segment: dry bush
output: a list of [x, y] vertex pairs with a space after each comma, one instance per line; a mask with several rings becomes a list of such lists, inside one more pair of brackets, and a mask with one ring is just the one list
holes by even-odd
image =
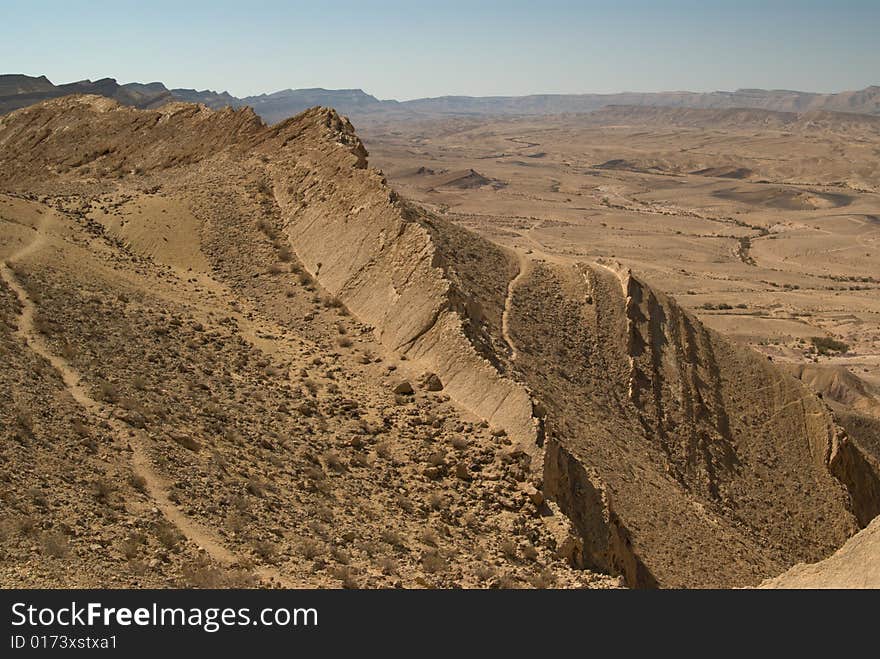
[[44, 532], [41, 538], [42, 554], [55, 558], [65, 558], [70, 552], [70, 547], [69, 540], [66, 534], [58, 530]]
[[429, 507], [433, 510], [439, 510], [443, 506], [444, 500], [443, 496], [440, 493], [434, 492], [428, 496], [427, 502]]
[[413, 502], [407, 497], [400, 493], [395, 494], [394, 499], [398, 506], [406, 512], [411, 514], [415, 509]]
[[510, 560], [516, 560], [518, 553], [518, 548], [515, 542], [509, 539], [506, 539], [501, 543], [500, 548], [501, 552], [504, 556]]
[[496, 571], [493, 565], [485, 564], [479, 564], [474, 570], [475, 576], [482, 581], [487, 581], [492, 578], [496, 575]]
[[110, 505], [112, 495], [115, 489], [112, 483], [104, 478], [97, 478], [92, 484], [92, 491], [96, 500], [104, 504]]
[[181, 532], [172, 524], [164, 520], [160, 520], [154, 524], [154, 534], [161, 545], [167, 549], [171, 550], [175, 549], [184, 538]]
[[392, 451], [390, 443], [387, 442], [383, 442], [377, 445], [376, 450], [377, 456], [385, 460], [390, 460], [392, 457]]
[[324, 464], [331, 470], [337, 472], [341, 472], [345, 471], [345, 466], [339, 455], [332, 451], [327, 451], [322, 456]]
[[447, 561], [437, 549], [432, 549], [422, 553], [421, 562], [424, 571], [430, 574], [443, 572], [448, 568]]
[[543, 589], [552, 588], [556, 582], [556, 576], [550, 569], [545, 569], [528, 577], [528, 581], [535, 589]]
[[424, 544], [433, 547], [437, 547], [439, 542], [438, 538], [436, 534], [433, 530], [426, 528], [419, 533], [418, 539]]
[[226, 516], [225, 525], [226, 530], [239, 536], [247, 527], [250, 517], [237, 510], [233, 510]]
[[212, 566], [207, 560], [201, 559], [197, 559], [184, 565], [181, 570], [184, 583], [186, 588], [209, 589], [215, 589], [223, 587], [226, 583], [223, 572], [215, 566]]
[[15, 528], [18, 534], [28, 536], [34, 534], [38, 526], [37, 520], [29, 515], [22, 515], [15, 520]]
[[321, 544], [321, 543], [314, 539], [310, 538], [304, 538], [299, 545], [299, 553], [308, 560], [312, 560], [323, 554], [324, 549]]
[[498, 578], [496, 587], [503, 590], [518, 589], [520, 586], [520, 584], [516, 578], [511, 574], [504, 573]]
[[270, 562], [275, 559], [277, 552], [277, 548], [273, 543], [262, 540], [257, 540], [253, 542], [253, 547], [255, 554], [265, 561]]
[[99, 392], [98, 396], [100, 400], [110, 403], [115, 403], [119, 397], [119, 393], [117, 388], [114, 384], [104, 381], [99, 384]]
[[331, 570], [331, 574], [342, 582], [342, 587], [346, 589], [357, 589], [359, 587], [354, 570], [348, 566], [337, 566]]
[[402, 547], [404, 544], [400, 535], [395, 530], [388, 528], [384, 528], [381, 532], [380, 536], [382, 541], [394, 547]]
[[398, 567], [396, 562], [393, 558], [389, 557], [383, 557], [378, 560], [378, 565], [384, 575], [390, 576], [392, 575], [396, 575], [398, 571]]
[[21, 406], [17, 406], [14, 412], [15, 422], [17, 426], [28, 434], [33, 434], [34, 424], [33, 416], [30, 411]]
[[331, 551], [331, 556], [333, 560], [342, 565], [348, 565], [351, 561], [350, 556], [342, 548], [338, 547], [333, 547]]
[[130, 561], [138, 558], [144, 545], [146, 542], [146, 537], [139, 533], [135, 533], [124, 539], [120, 544], [119, 548], [124, 557]]

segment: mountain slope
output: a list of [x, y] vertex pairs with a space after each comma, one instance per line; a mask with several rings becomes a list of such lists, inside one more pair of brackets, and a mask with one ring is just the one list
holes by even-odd
[[[407, 586], [614, 585], [602, 572], [621, 576], [631, 586], [752, 586], [800, 561], [821, 560], [865, 523], [863, 483], [877, 477], [820, 399], [764, 359], [722, 339], [636, 276], [597, 264], [559, 265], [507, 250], [402, 200], [367, 163], [367, 153], [349, 122], [330, 109], [316, 108], [267, 128], [250, 109], [214, 111], [181, 103], [140, 111], [97, 96], [54, 99], [0, 118], [0, 177], [6, 189], [1, 208], [7, 338], [23, 359], [40, 359], [48, 383], [25, 384], [10, 373], [3, 409], [8, 465], [26, 461], [34, 449], [70, 466], [74, 482], [47, 482], [54, 506], [40, 505], [38, 472], [22, 468], [6, 475], [9, 525], [3, 583], [55, 583], [65, 571], [61, 558], [41, 564], [27, 551], [34, 536], [67, 540], [78, 580], [94, 584], [104, 573], [134, 584], [277, 582], [296, 585]], [[47, 451], [66, 415], [78, 416], [114, 488], [90, 484], [77, 465], [92, 445], [62, 434], [66, 453]], [[115, 545], [121, 532], [146, 553], [146, 569], [126, 575], [119, 562], [144, 560]], [[72, 498], [76, 488], [92, 488], [99, 496]], [[69, 407], [61, 410], [37, 402], [51, 397]]]

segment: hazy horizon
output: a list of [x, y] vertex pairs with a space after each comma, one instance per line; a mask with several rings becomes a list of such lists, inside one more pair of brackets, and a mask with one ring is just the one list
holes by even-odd
[[11, 2], [6, 10], [17, 26], [0, 44], [0, 56], [8, 72], [45, 75], [56, 84], [111, 76], [122, 83], [162, 81], [166, 86], [216, 90], [242, 97], [292, 88], [361, 89], [381, 99], [405, 100], [443, 96], [501, 96], [678, 91], [710, 92], [752, 88], [828, 93], [865, 88], [879, 82], [880, 50], [876, 46], [876, 27], [880, 22], [880, 3], [863, 0], [836, 2], [778, 0], [732, 4], [684, 0], [662, 3], [632, 0], [609, 7], [604, 3], [551, 0], [538, 6], [524, 2], [474, 4], [452, 1], [440, 8], [413, 6], [397, 1], [362, 3], [343, 0], [329, 10], [311, 3], [254, 2], [246, 6], [230, 2], [195, 3], [100, 1], [83, 8], [58, 2]]
[[89, 80], [93, 82], [107, 78], [114, 78], [119, 85], [162, 83], [169, 89], [194, 89], [198, 91], [209, 91], [219, 93], [227, 92], [235, 98], [246, 98], [276, 93], [290, 90], [294, 91], [321, 90], [330, 92], [341, 91], [361, 91], [382, 101], [394, 101], [403, 102], [415, 100], [452, 97], [471, 98], [493, 98], [564, 95], [602, 95], [635, 94], [690, 93], [734, 92], [752, 89], [773, 92], [789, 92], [831, 94], [853, 91], [878, 86], [878, 83], [870, 83], [858, 88], [850, 88], [816, 92], [810, 90], [780, 87], [781, 88], [759, 88], [751, 86], [740, 87], [735, 89], [707, 89], [703, 90], [685, 89], [667, 89], [649, 90], [631, 89], [597, 92], [590, 91], [570, 92], [550, 92], [540, 91], [521, 94], [488, 94], [484, 95], [468, 94], [439, 94], [428, 97], [400, 98], [379, 96], [361, 87], [330, 88], [326, 87], [284, 87], [240, 96], [225, 89], [214, 89], [196, 85], [170, 86], [162, 80], [123, 80], [113, 74], [93, 76], [87, 76], [71, 80], [56, 80], [44, 73], [12, 71], [0, 74], [23, 74], [32, 77], [44, 76], [57, 86]]

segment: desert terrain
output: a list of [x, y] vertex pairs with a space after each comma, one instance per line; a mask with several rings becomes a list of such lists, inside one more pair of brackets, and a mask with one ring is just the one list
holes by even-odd
[[[635, 269], [670, 294], [708, 326], [782, 363], [807, 365], [796, 370], [834, 400], [838, 396], [860, 409], [880, 411], [880, 244], [880, 118], [832, 113], [797, 114], [756, 110], [719, 110], [613, 107], [592, 114], [498, 120], [450, 119], [416, 122], [366, 122], [360, 129], [373, 160], [403, 195], [534, 260], [568, 262], [610, 259]], [[862, 385], [831, 384], [850, 379], [848, 373], [860, 378]]]
[[353, 124], [329, 108], [315, 108], [269, 127], [250, 108], [216, 110], [181, 102], [141, 110], [90, 94], [55, 98], [0, 116], [0, 338], [3, 351], [0, 585], [9, 586], [223, 587], [753, 587], [844, 551], [848, 539], [872, 547], [880, 504], [880, 323], [879, 120], [870, 116], [610, 107], [590, 115], [509, 119], [457, 118]]

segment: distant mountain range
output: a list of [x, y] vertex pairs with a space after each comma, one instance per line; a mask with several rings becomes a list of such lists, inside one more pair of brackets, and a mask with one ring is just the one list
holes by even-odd
[[261, 95], [237, 98], [224, 91], [185, 89], [169, 89], [161, 82], [119, 84], [115, 79], [107, 78], [55, 85], [44, 76], [34, 77], [18, 74], [0, 75], [0, 114], [50, 98], [77, 93], [102, 95], [139, 108], [155, 108], [171, 101], [200, 102], [212, 108], [250, 106], [268, 123], [274, 123], [314, 106], [328, 106], [354, 118], [413, 118], [442, 116], [517, 115], [540, 115], [590, 112], [613, 105], [708, 109], [752, 108], [780, 112], [800, 113], [818, 111], [828, 111], [880, 115], [880, 86], [871, 86], [861, 90], [827, 94], [782, 90], [743, 89], [731, 92], [719, 91], [707, 93], [681, 92], [594, 94], [551, 94], [520, 96], [492, 96], [488, 97], [448, 96], [405, 101], [381, 100], [361, 90], [289, 89]]

